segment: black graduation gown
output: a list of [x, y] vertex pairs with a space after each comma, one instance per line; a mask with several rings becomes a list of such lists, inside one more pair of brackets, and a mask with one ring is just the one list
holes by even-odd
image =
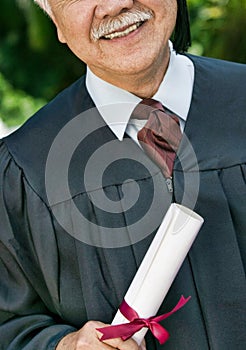
[[[205, 222], [192, 248], [161, 307], [160, 312], [170, 311], [177, 302], [181, 294], [193, 297], [184, 308], [162, 323], [172, 335], [162, 347], [148, 332], [147, 340], [148, 350], [243, 350], [246, 346], [246, 291], [245, 274], [246, 252], [245, 120], [246, 102], [245, 95], [246, 71], [245, 66], [211, 59], [190, 56], [195, 66], [195, 80], [192, 101], [183, 137], [175, 164], [173, 180], [174, 192], [173, 196], [168, 192], [165, 182], [159, 170], [127, 135], [122, 142], [118, 141], [95, 110], [87, 115], [83, 112], [94, 107], [82, 78], [63, 92], [33, 117], [18, 131], [1, 141], [0, 150], [0, 350], [12, 350], [55, 349], [57, 342], [66, 334], [81, 327], [87, 320], [94, 319], [110, 323], [169, 205], [172, 200], [187, 205], [204, 217]], [[94, 201], [94, 196], [100, 195], [123, 206], [113, 212], [111, 207], [107, 210]], [[76, 123], [58, 140], [56, 157], [50, 157], [52, 143], [63, 128], [76, 118]], [[69, 156], [68, 182], [69, 192], [62, 188], [63, 166]], [[105, 243], [99, 233], [105, 228], [122, 235], [114, 241], [114, 235]], [[91, 158], [101, 146], [110, 145], [103, 153], [103, 157]], [[74, 136], [71, 130], [76, 134], [76, 130], [82, 133], [81, 142], [71, 145]], [[85, 181], [85, 170], [90, 158], [94, 167]], [[53, 178], [47, 195], [47, 165]], [[74, 204], [85, 221], [74, 220]], [[100, 186], [97, 182], [97, 172], [105, 168]], [[131, 228], [137, 222], [141, 223], [138, 230], [131, 232]], [[129, 203], [134, 203], [128, 208], [123, 196], [129, 196]], [[89, 244], [91, 237], [96, 246]], [[107, 246], [113, 240], [112, 247]]]

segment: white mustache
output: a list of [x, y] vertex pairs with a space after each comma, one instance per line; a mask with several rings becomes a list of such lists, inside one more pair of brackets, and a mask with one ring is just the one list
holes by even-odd
[[133, 25], [140, 22], [143, 22], [152, 18], [153, 18], [153, 12], [150, 10], [142, 10], [134, 9], [123, 13], [116, 17], [113, 17], [100, 23], [100, 24], [97, 28], [93, 27], [91, 31], [91, 37], [93, 41], [96, 41], [100, 39], [100, 38], [112, 33], [120, 30], [124, 28], [125, 27]]

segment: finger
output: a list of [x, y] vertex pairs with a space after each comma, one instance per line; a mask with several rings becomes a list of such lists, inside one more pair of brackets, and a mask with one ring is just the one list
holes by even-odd
[[[100, 341], [102, 334], [101, 332], [97, 331], [97, 328], [105, 327], [106, 326], [110, 326], [99, 321], [88, 321], [81, 329], [79, 332], [79, 336], [76, 349], [101, 350], [112, 350], [116, 348], [113, 348], [109, 345]], [[71, 350], [70, 346], [67, 350]]]
[[131, 338], [127, 340], [124, 341], [120, 338], [117, 338], [113, 339], [109, 339], [102, 342], [116, 349], [123, 350], [140, 350], [140, 348], [136, 342], [132, 339]]
[[[112, 338], [114, 339], [103, 340], [102, 342], [116, 349], [123, 350], [141, 350], [141, 346], [140, 348], [137, 343], [131, 338], [128, 339], [124, 341], [120, 338]], [[97, 335], [100, 340], [103, 334], [97, 328]], [[146, 350], [146, 347], [144, 347], [143, 350]], [[145, 344], [145, 341], [142, 343]], [[106, 324], [105, 326], [107, 326]]]

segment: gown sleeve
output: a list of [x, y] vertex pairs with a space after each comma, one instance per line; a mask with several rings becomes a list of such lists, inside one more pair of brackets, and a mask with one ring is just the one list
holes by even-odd
[[[55, 349], [60, 339], [76, 329], [70, 325], [66, 325], [59, 315], [58, 270], [58, 254], [55, 250], [50, 252], [51, 247], [55, 247], [55, 241], [51, 217], [48, 209], [38, 195], [27, 182], [22, 171], [11, 157], [4, 143], [0, 140], [0, 340], [0, 350], [31, 350], [35, 349], [42, 350], [47, 349], [51, 350]], [[39, 253], [46, 250], [47, 254]], [[32, 234], [35, 230], [35, 240]], [[44, 235], [49, 238], [44, 239]]]

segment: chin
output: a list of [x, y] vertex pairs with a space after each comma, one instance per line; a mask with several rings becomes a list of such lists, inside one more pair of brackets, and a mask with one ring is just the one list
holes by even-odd
[[140, 74], [152, 68], [155, 61], [154, 59], [142, 59], [136, 58], [133, 60], [125, 60], [125, 58], [122, 58], [122, 60], [118, 60], [114, 65], [113, 61], [108, 68], [112, 71], [115, 71], [115, 73], [119, 72], [118, 73], [127, 75]]

